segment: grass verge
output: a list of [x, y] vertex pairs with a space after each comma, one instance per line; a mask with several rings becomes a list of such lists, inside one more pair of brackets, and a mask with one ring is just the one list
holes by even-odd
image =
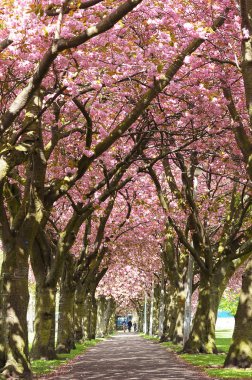
[[103, 340], [104, 339], [95, 339], [93, 340], [87, 341], [81, 344], [76, 343], [76, 349], [70, 350], [72, 351], [68, 354], [60, 354], [58, 355], [58, 359], [54, 360], [36, 360], [32, 361], [32, 370], [35, 376], [40, 376], [51, 373], [62, 365], [73, 359], [84, 352], [90, 347], [94, 346], [99, 342]]
[[[220, 330], [216, 332], [216, 341], [217, 347], [220, 353], [218, 355], [212, 354], [199, 354], [195, 355], [189, 354], [181, 354], [180, 357], [184, 360], [193, 365], [198, 367], [212, 377], [222, 379], [252, 379], [252, 369], [228, 369], [223, 368], [224, 361], [231, 342], [232, 330]], [[181, 351], [182, 347], [180, 345], [176, 345], [170, 342], [166, 342], [161, 344], [161, 345], [170, 349], [173, 351], [177, 352]], [[159, 340], [156, 338], [150, 337], [146, 335], [143, 335], [144, 338], [154, 340]]]

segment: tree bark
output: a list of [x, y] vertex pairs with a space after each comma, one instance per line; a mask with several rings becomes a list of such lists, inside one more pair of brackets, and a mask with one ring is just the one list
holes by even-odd
[[74, 332], [74, 327], [73, 323], [74, 319], [73, 317], [74, 307], [74, 291], [66, 288], [61, 289], [60, 297], [59, 316], [58, 325], [58, 329], [57, 350], [56, 348], [57, 353], [69, 353], [71, 349], [75, 349]]
[[95, 339], [96, 334], [96, 330], [97, 310], [97, 304], [95, 298], [92, 294], [88, 293], [85, 300], [84, 307], [83, 329], [84, 334], [84, 338], [88, 340]]
[[37, 283], [36, 286], [35, 318], [34, 328], [35, 330], [35, 334], [32, 346], [31, 353], [31, 357], [34, 359], [42, 359], [51, 360], [56, 358], [55, 345], [55, 309], [56, 287], [49, 287], [44, 284]]
[[69, 353], [71, 349], [75, 349], [74, 336], [74, 300], [76, 285], [73, 279], [74, 267], [74, 262], [71, 254], [68, 254], [61, 280], [59, 311], [58, 328], [57, 351], [59, 353]]
[[84, 308], [85, 292], [84, 287], [80, 284], [78, 284], [75, 292], [74, 309], [74, 336], [75, 342], [80, 342], [82, 341], [84, 337], [83, 328]]
[[185, 284], [181, 282], [179, 285], [179, 289], [177, 291], [175, 303], [176, 311], [176, 319], [173, 334], [172, 332], [171, 340], [176, 344], [182, 343], [183, 341], [184, 326], [185, 308], [186, 293], [185, 292]]
[[233, 340], [224, 364], [225, 367], [230, 367], [247, 368], [252, 367], [252, 294], [251, 290], [252, 284], [252, 259], [250, 259], [247, 265], [244, 273], [242, 279], [242, 287], [237, 311], [235, 317], [235, 326], [233, 334]]
[[5, 255], [2, 267], [2, 307], [2, 319], [4, 335], [4, 356], [5, 362], [1, 374], [6, 377], [31, 379], [32, 377], [31, 369], [28, 350], [27, 312], [29, 299], [28, 282], [28, 256], [24, 254], [23, 247], [19, 247], [15, 245], [11, 254]]
[[105, 296], [99, 296], [97, 302], [97, 323], [96, 336], [98, 337], [102, 337], [106, 336], [107, 331], [107, 326], [109, 318], [108, 314], [107, 316], [108, 308], [108, 301]]
[[215, 343], [215, 334], [216, 312], [216, 295], [218, 292], [218, 290], [211, 277], [205, 273], [201, 273], [199, 292], [198, 306], [196, 312], [193, 322], [193, 326], [189, 338], [185, 344], [184, 348], [184, 352], [195, 353], [217, 353], [217, 349]]
[[109, 317], [106, 329], [106, 335], [111, 334], [116, 330], [116, 303], [114, 299], [110, 297], [108, 306], [109, 310]]
[[168, 333], [169, 333], [170, 319], [169, 321], [170, 313], [170, 308], [169, 308], [171, 301], [172, 296], [171, 285], [169, 284], [165, 284], [163, 291], [163, 299], [164, 305], [162, 306], [161, 307], [163, 315], [162, 321], [160, 321], [162, 329], [162, 334], [160, 330], [160, 342], [164, 342], [169, 340]]
[[159, 325], [159, 320], [160, 302], [161, 289], [159, 283], [157, 283], [156, 285], [155, 283], [154, 292], [153, 308], [152, 327], [152, 334], [154, 335], [158, 335]]
[[97, 302], [94, 294], [91, 294], [90, 301], [91, 301], [90, 303], [91, 307], [90, 312], [90, 326], [88, 338], [89, 340], [94, 339], [95, 339], [96, 335], [97, 316]]
[[170, 285], [169, 288], [169, 300], [168, 298], [169, 303], [167, 307], [166, 314], [166, 321], [167, 325], [166, 326], [166, 339], [164, 340], [172, 341], [175, 328], [176, 324], [177, 313], [176, 306], [177, 289]]
[[55, 343], [55, 313], [56, 301], [55, 303], [56, 294], [57, 278], [50, 282], [47, 281], [47, 275], [50, 271], [50, 265], [51, 261], [50, 258], [53, 252], [46, 235], [45, 233], [40, 231], [38, 234], [33, 246], [31, 257], [31, 263], [36, 282], [35, 322], [34, 327], [35, 332], [31, 352], [32, 359], [44, 359], [51, 360], [56, 358]]
[[242, 263], [246, 259], [244, 258], [236, 260], [233, 262], [226, 258], [215, 267], [212, 275], [206, 272], [200, 273], [199, 297], [198, 306], [194, 317], [192, 329], [188, 339], [184, 346], [184, 352], [203, 353], [217, 353], [217, 349], [215, 343], [215, 327], [218, 309], [221, 298], [229, 280], [236, 270]]

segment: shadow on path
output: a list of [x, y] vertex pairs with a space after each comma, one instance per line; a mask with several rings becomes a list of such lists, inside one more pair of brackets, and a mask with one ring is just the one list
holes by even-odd
[[45, 379], [61, 380], [65, 379], [70, 380], [77, 380], [81, 379], [90, 380], [101, 380], [105, 379], [116, 380], [166, 380], [170, 379], [183, 380], [205, 380], [210, 378], [203, 375], [177, 358], [175, 354], [169, 352], [163, 347], [150, 341], [144, 339], [133, 333], [118, 333], [117, 335], [91, 348], [85, 353], [77, 358], [55, 374], [46, 377]]

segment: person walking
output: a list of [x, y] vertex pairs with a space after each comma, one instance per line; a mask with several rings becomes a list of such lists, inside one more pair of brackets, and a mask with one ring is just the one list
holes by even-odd
[[134, 332], [137, 332], [137, 323], [135, 321], [133, 324]]
[[132, 325], [132, 321], [130, 319], [128, 322], [128, 331], [131, 332]]
[[126, 321], [124, 320], [122, 325], [123, 327], [124, 334], [126, 331]]

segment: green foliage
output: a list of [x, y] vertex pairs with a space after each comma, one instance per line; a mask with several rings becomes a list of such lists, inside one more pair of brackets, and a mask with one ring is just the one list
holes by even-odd
[[224, 295], [221, 300], [219, 307], [219, 309], [229, 312], [233, 315], [235, 315], [237, 309], [239, 298], [239, 293], [229, 290], [229, 293]]
[[73, 359], [84, 352], [90, 347], [94, 346], [99, 342], [103, 340], [101, 339], [96, 339], [94, 340], [86, 341], [82, 344], [76, 344], [76, 349], [72, 350], [69, 354], [60, 354], [58, 355], [58, 359], [54, 360], [36, 360], [32, 361], [32, 369], [34, 374], [38, 375], [47, 374], [51, 372], [60, 366]]

